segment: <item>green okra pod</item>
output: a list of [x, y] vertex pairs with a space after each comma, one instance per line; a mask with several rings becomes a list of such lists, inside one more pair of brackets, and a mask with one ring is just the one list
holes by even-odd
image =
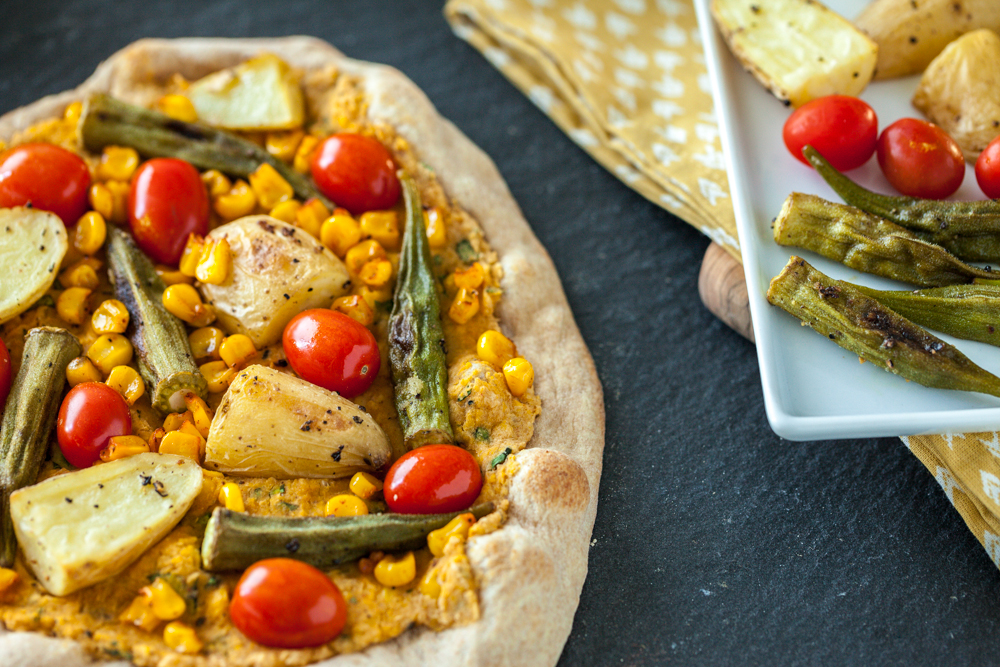
[[128, 104], [102, 93], [95, 93], [89, 98], [80, 121], [80, 130], [84, 146], [88, 150], [98, 153], [107, 145], [130, 146], [146, 157], [171, 157], [183, 159], [202, 170], [213, 169], [234, 176], [246, 178], [264, 162], [273, 166], [292, 187], [298, 197], [305, 199], [314, 197], [320, 199], [328, 208], [332, 208], [331, 202], [322, 195], [310, 180], [253, 143], [230, 133], [201, 124], [179, 121], [159, 112]]
[[809, 250], [854, 269], [924, 287], [971, 283], [975, 278], [996, 279], [997, 274], [965, 264], [939, 246], [923, 240], [913, 233], [893, 223], [851, 206], [833, 203], [810, 194], [792, 193], [786, 200], [773, 225], [774, 240], [780, 245], [797, 247]]
[[40, 327], [29, 330], [26, 336], [20, 367], [7, 400], [0, 429], [0, 567], [12, 567], [17, 549], [17, 542], [10, 512], [10, 493], [34, 483], [47, 453], [66, 381], [66, 367], [72, 359], [82, 354], [82, 348], [77, 338], [64, 329], [52, 327]]
[[1000, 261], [1000, 200], [970, 201], [942, 201], [903, 196], [889, 196], [876, 193], [862, 187], [834, 168], [811, 145], [803, 148], [803, 154], [834, 191], [848, 204], [907, 228], [924, 240], [942, 246], [961, 260], [981, 262]]
[[166, 286], [156, 272], [152, 263], [125, 232], [110, 225], [108, 231], [107, 254], [110, 273], [117, 297], [131, 314], [127, 332], [136, 354], [138, 368], [146, 384], [153, 407], [164, 413], [184, 411], [183, 394], [190, 390], [205, 400], [208, 393], [207, 382], [195, 363], [186, 330], [181, 320], [167, 311], [161, 299]]
[[422, 548], [430, 532], [444, 526], [457, 515], [469, 512], [479, 519], [493, 511], [493, 503], [487, 502], [463, 511], [429, 515], [397, 514], [382, 514], [347, 517], [265, 517], [216, 508], [208, 521], [202, 546], [202, 566], [209, 571], [243, 569], [264, 558], [289, 557], [304, 561], [317, 567], [326, 568], [361, 558], [374, 551], [391, 551]]
[[413, 179], [400, 172], [406, 211], [406, 225], [400, 256], [398, 276], [389, 323], [389, 355], [391, 363], [396, 405], [406, 445], [411, 448], [433, 443], [452, 443], [454, 438], [450, 421], [447, 391], [447, 368], [437, 280], [432, 272], [430, 252], [419, 194]]
[[1000, 379], [975, 364], [955, 348], [857, 289], [849, 283], [836, 280], [818, 271], [801, 258], [793, 256], [778, 276], [772, 279], [767, 294], [768, 301], [800, 319], [803, 323], [861, 358], [891, 372], [928, 387], [979, 392], [1000, 397]]

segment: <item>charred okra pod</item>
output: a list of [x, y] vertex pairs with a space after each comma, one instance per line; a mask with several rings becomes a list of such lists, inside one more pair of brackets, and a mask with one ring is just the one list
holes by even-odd
[[26, 336], [20, 367], [7, 400], [0, 429], [0, 567], [12, 567], [16, 553], [17, 543], [10, 512], [10, 493], [34, 483], [47, 453], [66, 380], [66, 367], [72, 359], [82, 354], [82, 348], [75, 336], [63, 329], [51, 327], [40, 327], [29, 330]]
[[921, 326], [960, 338], [1000, 346], [1000, 285], [957, 285], [919, 290], [882, 291], [862, 286], [854, 286], [860, 291]]
[[803, 259], [793, 256], [780, 274], [771, 281], [767, 296], [769, 302], [784, 309], [807, 325], [863, 359], [891, 372], [928, 387], [979, 392], [1000, 397], [1000, 379], [976, 365], [955, 348], [858, 290], [851, 284], [833, 279], [816, 270]]
[[902, 227], [853, 207], [824, 200], [814, 195], [791, 193], [773, 224], [774, 239], [780, 245], [797, 247], [813, 251], [829, 259], [840, 262], [853, 269], [924, 287], [971, 283], [975, 278], [996, 279], [997, 274], [967, 265], [939, 246], [926, 242]]
[[316, 188], [311, 181], [253, 143], [227, 132], [201, 124], [179, 121], [159, 112], [128, 104], [102, 93], [96, 93], [89, 98], [80, 121], [80, 129], [84, 147], [97, 154], [107, 145], [130, 146], [146, 157], [170, 157], [183, 159], [202, 170], [213, 169], [234, 176], [246, 178], [263, 163], [269, 163], [291, 185], [297, 196], [303, 199], [318, 198], [329, 207], [333, 206]]
[[456, 516], [468, 512], [479, 519], [493, 511], [493, 503], [487, 502], [461, 512], [427, 515], [393, 514], [366, 515], [351, 517], [312, 517], [296, 518], [255, 516], [220, 508], [215, 509], [207, 525], [202, 547], [202, 566], [209, 571], [243, 569], [262, 559], [277, 557], [294, 558], [322, 568], [327, 568], [363, 557], [374, 551], [389, 551], [419, 548], [426, 545], [427, 534], [444, 526]]
[[450, 422], [447, 389], [447, 368], [437, 282], [431, 268], [431, 259], [419, 194], [413, 179], [399, 172], [406, 206], [406, 223], [399, 264], [399, 271], [389, 323], [389, 355], [391, 363], [396, 405], [406, 445], [411, 448], [433, 443], [452, 443], [454, 438]]
[[110, 273], [117, 297], [126, 307], [131, 317], [127, 332], [136, 353], [138, 368], [146, 384], [153, 407], [164, 413], [184, 410], [183, 394], [189, 390], [204, 399], [208, 392], [207, 382], [194, 362], [186, 330], [181, 320], [167, 311], [162, 302], [165, 285], [156, 272], [152, 263], [125, 232], [109, 225], [107, 251]]
[[803, 149], [804, 155], [829, 185], [848, 204], [907, 228], [926, 241], [940, 245], [959, 258], [966, 261], [1000, 261], [1000, 200], [970, 201], [943, 201], [901, 196], [888, 196], [872, 192], [857, 184], [834, 168], [810, 145]]

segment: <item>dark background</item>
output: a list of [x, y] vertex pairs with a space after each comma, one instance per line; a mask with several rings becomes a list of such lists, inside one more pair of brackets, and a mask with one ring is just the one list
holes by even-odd
[[697, 276], [707, 238], [640, 197], [594, 163], [473, 49], [450, 33], [437, 1], [235, 2], [0, 0], [0, 113], [79, 84], [107, 55], [140, 37], [316, 35], [353, 57], [392, 64], [415, 81], [441, 111], [494, 159], [539, 238], [551, 253], [604, 385], [607, 416], [606, 449], [589, 575], [560, 665], [991, 664], [1000, 631], [1000, 575], [931, 476], [897, 439], [796, 443], [776, 438], [765, 421], [755, 348], [714, 319], [698, 301]]

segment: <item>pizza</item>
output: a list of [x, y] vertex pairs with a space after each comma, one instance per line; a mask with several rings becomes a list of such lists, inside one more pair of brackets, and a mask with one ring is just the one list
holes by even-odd
[[0, 537], [0, 664], [70, 666], [111, 659], [139, 665], [470, 664], [555, 665], [570, 629], [586, 572], [605, 437], [602, 389], [554, 269], [490, 160], [437, 111], [415, 85], [392, 68], [351, 60], [316, 38], [142, 40], [113, 55], [81, 86], [0, 116], [0, 220], [8, 272], [0, 285], [0, 332], [10, 356], [0, 354], [0, 393], [12, 376], [0, 437]]

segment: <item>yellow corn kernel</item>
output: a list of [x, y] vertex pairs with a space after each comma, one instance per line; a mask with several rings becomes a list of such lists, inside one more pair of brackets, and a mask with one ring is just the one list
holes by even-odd
[[177, 94], [169, 94], [161, 97], [155, 105], [157, 110], [174, 119], [191, 123], [196, 122], [198, 118], [196, 109], [190, 99], [183, 95]]
[[195, 359], [198, 360], [209, 358], [216, 360], [221, 359], [220, 352], [221, 345], [225, 337], [223, 332], [219, 328], [213, 327], [202, 327], [192, 332], [189, 336], [189, 344]]
[[337, 210], [321, 224], [320, 241], [340, 258], [344, 258], [361, 241], [361, 231], [359, 225], [347, 211]]
[[80, 356], [70, 361], [66, 369], [66, 375], [68, 384], [72, 387], [85, 382], [101, 382], [103, 377], [100, 371], [89, 358]]
[[124, 304], [116, 299], [107, 299], [99, 305], [92, 315], [91, 320], [94, 331], [99, 334], [112, 333], [124, 333], [129, 323], [130, 315]]
[[117, 366], [112, 369], [105, 383], [114, 389], [123, 396], [129, 405], [133, 405], [145, 392], [145, 385], [143, 379], [136, 370], [129, 366]]
[[159, 447], [159, 453], [166, 454], [173, 454], [190, 458], [200, 463], [201, 450], [204, 439], [197, 435], [185, 432], [181, 430], [168, 431], [164, 436]]
[[383, 482], [370, 473], [362, 472], [356, 472], [349, 483], [349, 488], [354, 494], [363, 499], [368, 499], [372, 497], [383, 488]]
[[16, 584], [19, 578], [15, 570], [8, 568], [0, 568], [0, 595], [2, 595], [15, 584]]
[[297, 148], [293, 161], [293, 168], [298, 172], [304, 174], [310, 173], [311, 169], [311, 161], [313, 153], [320, 143], [320, 138], [312, 135], [306, 135], [301, 140]]
[[397, 248], [400, 240], [400, 233], [396, 211], [391, 210], [371, 211], [363, 213], [358, 221], [363, 238], [372, 238], [378, 241], [383, 247], [391, 249]]
[[302, 206], [300, 202], [294, 199], [291, 199], [278, 204], [269, 211], [269, 216], [290, 224], [295, 224], [297, 215]]
[[87, 351], [87, 356], [106, 377], [117, 366], [128, 365], [133, 358], [133, 347], [129, 340], [120, 334], [116, 333], [104, 334], [97, 338]]
[[258, 201], [262, 207], [269, 210], [279, 203], [294, 198], [294, 191], [292, 187], [273, 166], [265, 162], [260, 165], [249, 177], [251, 187], [256, 195]]
[[386, 587], [398, 587], [410, 583], [416, 577], [416, 564], [413, 552], [409, 551], [404, 555], [387, 555], [378, 562], [374, 569], [374, 575], [377, 581]]
[[173, 413], [169, 414], [165, 417], [163, 427], [166, 432], [176, 431], [179, 430], [185, 421], [189, 421], [193, 422], [193, 415], [189, 410], [183, 413]]
[[375, 259], [386, 259], [386, 254], [381, 245], [376, 241], [371, 239], [359, 242], [349, 249], [344, 257], [346, 267], [351, 275], [356, 276], [362, 267], [368, 262]]
[[449, 309], [449, 315], [452, 320], [459, 324], [463, 324], [469, 321], [479, 310], [478, 290], [459, 289]]
[[109, 145], [104, 147], [100, 161], [97, 166], [96, 173], [97, 179], [103, 181], [110, 180], [129, 181], [139, 164], [139, 155], [134, 148], [122, 146]]
[[521, 357], [516, 357], [504, 363], [503, 370], [504, 376], [509, 389], [513, 395], [519, 397], [524, 395], [533, 382], [533, 368], [530, 362]]
[[127, 200], [130, 189], [130, 183], [126, 181], [108, 180], [103, 184], [112, 195], [112, 210], [111, 215], [105, 215], [102, 210], [101, 213], [107, 221], [117, 224], [124, 224], [127, 219]]
[[110, 439], [107, 447], [103, 448], [99, 454], [100, 460], [104, 462], [108, 462], [151, 451], [148, 443], [138, 436], [132, 435], [125, 436], [115, 436]]
[[232, 187], [230, 179], [217, 170], [212, 169], [206, 171], [201, 174], [201, 179], [207, 190], [210, 196], [213, 200], [229, 192]]
[[385, 286], [392, 280], [393, 268], [392, 263], [387, 259], [376, 259], [365, 263], [361, 268], [358, 275], [362, 282], [367, 285], [374, 288], [380, 288]]
[[458, 288], [471, 290], [478, 289], [483, 283], [485, 279], [485, 271], [480, 263], [477, 262], [468, 267], [457, 269], [453, 272], [455, 284]]
[[340, 494], [330, 498], [326, 504], [325, 511], [326, 516], [348, 517], [349, 516], [361, 516], [369, 513], [367, 506], [362, 499], [354, 495], [348, 494]]
[[422, 579], [419, 585], [419, 589], [421, 593], [429, 597], [434, 598], [440, 597], [442, 589], [436, 568], [429, 568]]
[[185, 599], [173, 589], [163, 578], [157, 577], [152, 584], [141, 589], [140, 594], [150, 598], [153, 613], [158, 619], [169, 621], [176, 619], [183, 615], [186, 609]]
[[183, 321], [196, 327], [206, 326], [215, 320], [215, 312], [211, 306], [203, 303], [200, 295], [194, 287], [183, 283], [167, 286], [162, 297], [162, 301], [166, 310]]
[[180, 653], [189, 654], [195, 654], [201, 652], [203, 644], [197, 635], [194, 629], [178, 621], [172, 621], [165, 626], [164, 631], [163, 638], [168, 647]]
[[370, 326], [374, 321], [374, 311], [363, 298], [357, 295], [349, 295], [335, 299], [331, 307], [332, 309], [347, 315], [364, 326]]
[[321, 239], [321, 233], [324, 221], [331, 216], [331, 213], [324, 203], [317, 198], [313, 197], [306, 200], [297, 212], [294, 224], [310, 234], [317, 239]]
[[85, 321], [89, 310], [88, 299], [93, 290], [81, 287], [70, 287], [62, 292], [59, 296], [56, 302], [56, 308], [57, 312], [62, 319], [72, 324], [80, 325]]
[[107, 230], [105, 220], [101, 213], [94, 211], [89, 211], [79, 219], [73, 231], [73, 246], [82, 253], [86, 255], [93, 255], [103, 246], [106, 239]]
[[252, 213], [257, 204], [257, 197], [254, 191], [247, 182], [240, 179], [225, 193], [214, 198], [213, 206], [216, 213], [226, 221], [230, 221]]
[[286, 131], [278, 131], [268, 132], [265, 139], [265, 148], [268, 153], [284, 162], [289, 163], [293, 161], [297, 152], [299, 146], [304, 136], [304, 132], [300, 129]]
[[386, 287], [379, 289], [374, 289], [366, 285], [361, 285], [356, 289], [356, 293], [364, 300], [374, 312], [379, 304], [383, 304], [392, 300], [393, 294], [391, 290]]
[[233, 334], [224, 339], [220, 347], [220, 351], [221, 359], [227, 363], [230, 367], [241, 367], [256, 356], [258, 353], [251, 339], [247, 336], [243, 334]]
[[192, 416], [194, 425], [201, 436], [207, 438], [214, 413], [201, 398], [193, 392], [186, 391], [183, 398], [185, 404]]
[[88, 200], [91, 208], [105, 219], [111, 219], [114, 213], [114, 198], [112, 192], [105, 184], [99, 183], [92, 184], [88, 192]]
[[230, 482], [223, 485], [220, 489], [218, 496], [218, 500], [226, 509], [236, 512], [245, 512], [245, 506], [240, 487], [235, 483]]
[[429, 533], [427, 539], [429, 549], [434, 556], [442, 556], [444, 553], [444, 549], [452, 537], [456, 537], [463, 541], [467, 539], [470, 527], [476, 522], [474, 515], [470, 513], [464, 513], [453, 518], [449, 523], [442, 527]]
[[99, 279], [95, 269], [88, 263], [84, 260], [80, 260], [67, 268], [60, 273], [59, 278], [60, 283], [65, 287], [80, 287], [92, 290], [96, 289], [99, 285]]
[[83, 105], [81, 101], [76, 101], [69, 104], [64, 110], [63, 115], [63, 119], [72, 123], [78, 122], [82, 114]]
[[156, 273], [167, 286], [179, 283], [191, 284], [194, 277], [185, 275], [178, 269], [163, 265], [156, 265], [155, 268]]
[[424, 215], [424, 219], [429, 245], [433, 248], [438, 248], [442, 247], [447, 243], [447, 237], [443, 214], [440, 208], [436, 207], [423, 210]]
[[148, 595], [139, 594], [132, 602], [119, 616], [119, 621], [123, 623], [134, 625], [148, 632], [152, 632], [162, 621], [154, 615], [152, 607], [152, 600]]
[[218, 285], [225, 283], [229, 278], [232, 271], [232, 254], [228, 239], [222, 238], [207, 244], [206, 245], [196, 269], [196, 278], [203, 283]]
[[516, 348], [511, 340], [498, 331], [488, 330], [482, 334], [478, 340], [476, 348], [477, 356], [482, 360], [500, 369], [516, 355]]
[[197, 272], [197, 268], [200, 262], [206, 246], [206, 240], [201, 236], [192, 232], [188, 236], [178, 266], [178, 271], [185, 276], [195, 277]]
[[226, 391], [235, 378], [237, 371], [231, 368], [222, 360], [205, 363], [198, 368], [208, 384], [208, 391], [212, 393], [220, 393]]

